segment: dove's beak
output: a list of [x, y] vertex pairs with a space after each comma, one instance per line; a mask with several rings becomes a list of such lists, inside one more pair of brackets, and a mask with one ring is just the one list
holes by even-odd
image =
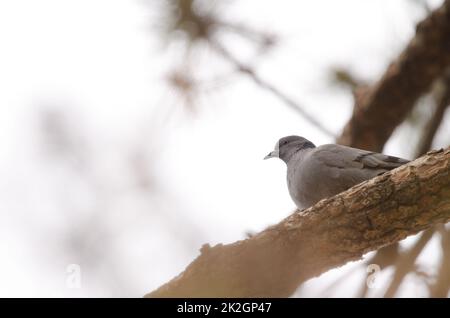
[[264, 157], [264, 160], [276, 157], [279, 157], [279, 152], [276, 150], [274, 150]]

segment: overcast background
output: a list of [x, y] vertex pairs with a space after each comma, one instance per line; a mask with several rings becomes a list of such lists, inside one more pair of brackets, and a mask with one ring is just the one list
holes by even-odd
[[[287, 191], [284, 162], [262, 160], [280, 137], [292, 134], [302, 135], [317, 144], [334, 142], [333, 138], [323, 133], [271, 94], [256, 85], [205, 44], [187, 50], [182, 34], [168, 35], [163, 31], [164, 19], [161, 1], [115, 0], [1, 0], [0, 8], [0, 296], [140, 297], [178, 274], [196, 256], [201, 245], [234, 242], [279, 221], [295, 209]], [[270, 1], [214, 1], [221, 17], [231, 22], [242, 23], [261, 32], [275, 35], [276, 43], [269, 49], [258, 50], [254, 43], [234, 34], [218, 35], [219, 42], [243, 62], [252, 66], [260, 76], [293, 98], [337, 136], [352, 113], [353, 100], [350, 90], [333, 82], [332, 70], [339, 67], [349, 70], [364, 82], [376, 81], [391, 60], [397, 56], [414, 34], [415, 24], [427, 15], [424, 5], [415, 1], [332, 1]], [[352, 296], [366, 276], [365, 267], [354, 262], [301, 286], [296, 296]], [[413, 158], [418, 130], [407, 123], [398, 128], [384, 150], [386, 154]], [[188, 99], [170, 83], [177, 72], [193, 74], [199, 85]], [[403, 296], [426, 296], [421, 280], [411, 276], [401, 290]], [[437, 242], [433, 241], [422, 254], [419, 263], [432, 271], [438, 254]], [[69, 264], [78, 264], [81, 269], [81, 289], [67, 286]], [[440, 128], [434, 146], [448, 146], [449, 112], [445, 124]], [[345, 277], [336, 289], [327, 289], [338, 277]], [[437, 7], [442, 1], [427, 1], [431, 9]], [[391, 272], [385, 271], [379, 281], [387, 280]], [[410, 244], [415, 238], [409, 238], [403, 246]]]

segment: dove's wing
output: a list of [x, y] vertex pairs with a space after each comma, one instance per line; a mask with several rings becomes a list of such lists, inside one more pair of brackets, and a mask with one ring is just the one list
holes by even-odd
[[[353, 148], [334, 144], [319, 146], [311, 152], [311, 156], [308, 161], [311, 166], [311, 170], [320, 180], [330, 183], [327, 185], [322, 183], [322, 187], [328, 188], [332, 192], [342, 191], [351, 187], [359, 183], [398, 167], [409, 162], [408, 160]], [[309, 178], [315, 178], [311, 174]]]
[[394, 169], [409, 162], [409, 160], [382, 154], [334, 144], [319, 146], [314, 152], [314, 158], [329, 167], [333, 167], [339, 169], [346, 169], [357, 168], [365, 170], [384, 170], [386, 171]]
[[403, 159], [398, 157], [385, 155], [380, 153], [369, 152], [367, 153], [362, 153], [357, 157], [356, 157], [355, 161], [360, 162], [364, 165], [365, 168], [380, 169], [391, 170], [396, 168], [409, 162], [409, 160]]
[[320, 146], [310, 150], [305, 150], [288, 163], [288, 185], [291, 196], [299, 208], [307, 208], [321, 199], [332, 196], [348, 189], [353, 186], [397, 167], [408, 162], [408, 160], [353, 148], [339, 145], [330, 144]]

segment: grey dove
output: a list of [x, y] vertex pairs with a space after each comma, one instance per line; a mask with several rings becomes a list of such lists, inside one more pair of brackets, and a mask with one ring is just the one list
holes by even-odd
[[335, 144], [327, 144], [316, 147], [311, 141], [299, 136], [288, 136], [280, 139], [276, 144], [274, 150], [263, 159], [278, 157], [287, 164], [287, 182], [289, 194], [299, 209], [304, 209], [313, 205], [322, 199], [333, 196], [357, 184], [405, 164], [410, 161], [400, 158]]

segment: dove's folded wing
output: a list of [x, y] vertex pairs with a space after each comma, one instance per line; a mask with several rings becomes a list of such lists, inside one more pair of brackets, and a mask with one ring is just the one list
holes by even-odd
[[353, 168], [381, 170], [391, 170], [409, 162], [409, 160], [387, 155], [339, 145], [330, 144], [319, 147], [316, 151], [315, 157], [324, 163], [328, 166], [338, 168]]
[[358, 156], [355, 160], [361, 162], [365, 167], [369, 168], [380, 169], [391, 170], [396, 168], [409, 162], [409, 160], [404, 159], [393, 156], [390, 156], [378, 153], [372, 153], [362, 154]]

